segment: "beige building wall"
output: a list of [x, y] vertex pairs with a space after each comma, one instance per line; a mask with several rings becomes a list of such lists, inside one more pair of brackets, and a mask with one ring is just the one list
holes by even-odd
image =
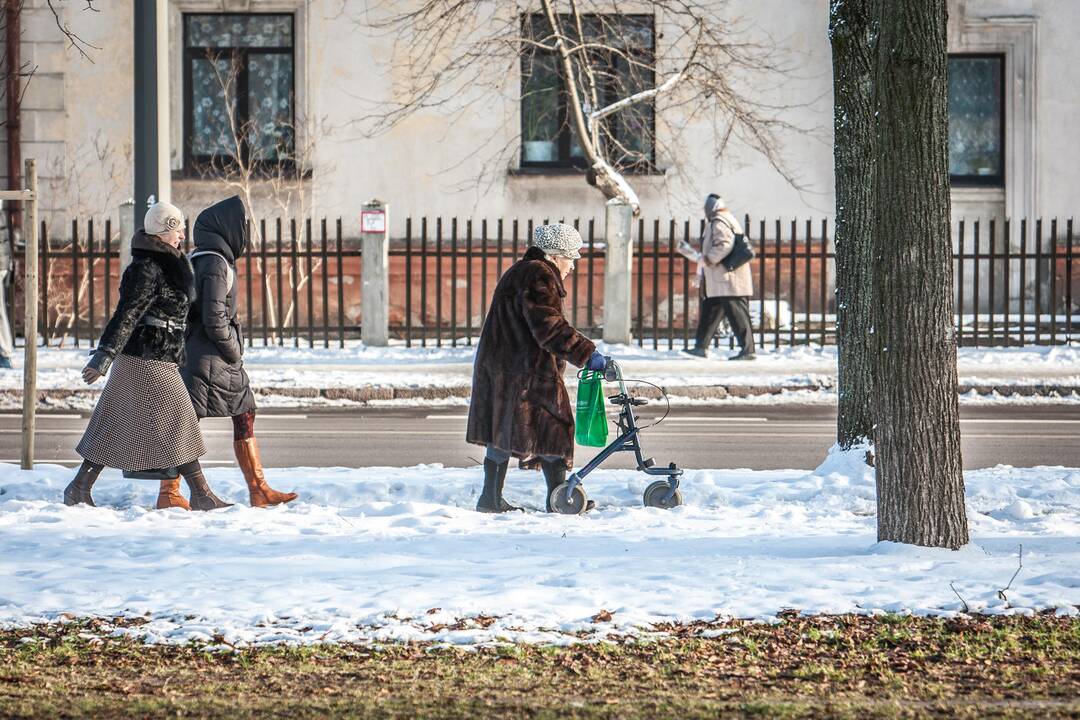
[[[368, 2], [352, 0], [170, 0], [173, 196], [191, 214], [232, 191], [214, 182], [184, 178], [181, 154], [182, 124], [180, 14], [191, 11], [293, 11], [297, 13], [296, 87], [298, 113], [312, 125], [313, 177], [305, 186], [304, 205], [314, 216], [344, 217], [347, 234], [356, 234], [360, 203], [375, 196], [392, 204], [394, 234], [402, 232], [404, 216], [603, 218], [603, 198], [578, 175], [515, 174], [518, 125], [517, 77], [508, 76], [504, 94], [485, 97], [455, 117], [424, 110], [379, 138], [366, 138], [358, 119], [393, 95], [398, 79], [387, 66], [392, 39], [364, 27]], [[737, 81], [757, 98], [786, 104], [785, 118], [805, 131], [783, 136], [783, 155], [800, 186], [794, 188], [760, 155], [736, 144], [718, 159], [712, 123], [688, 127], [681, 144], [657, 159], [664, 174], [633, 177], [646, 217], [696, 217], [704, 193], [722, 192], [736, 211], [769, 218], [819, 218], [833, 215], [831, 59], [827, 33], [829, 0], [736, 0], [728, 5], [758, 39], [768, 37], [791, 70], [780, 84], [749, 77]], [[29, 0], [24, 18], [23, 56], [38, 66], [24, 102], [23, 156], [37, 158], [51, 195], [45, 202], [45, 215], [59, 221], [71, 214], [115, 214], [116, 205], [131, 194], [132, 97], [132, 0], [98, 2], [99, 12], [85, 12], [78, 3], [64, 3], [63, 19], [94, 47], [92, 64], [64, 45], [42, 0]], [[955, 191], [954, 216], [1075, 213], [1080, 162], [1074, 128], [1080, 111], [1080, 52], [1074, 38], [1080, 23], [1080, 3], [1073, 0], [950, 0], [950, 49], [1006, 52], [1007, 58], [1007, 178], [1005, 190]], [[279, 214], [273, 203], [262, 202], [264, 213]], [[669, 114], [661, 123], [678, 124], [678, 118]], [[256, 192], [269, 195], [264, 184]]]

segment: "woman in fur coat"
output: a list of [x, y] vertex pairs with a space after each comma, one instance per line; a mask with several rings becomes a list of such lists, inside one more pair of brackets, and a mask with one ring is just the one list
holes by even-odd
[[[179, 371], [185, 354], [184, 333], [188, 310], [194, 296], [194, 277], [191, 264], [179, 248], [184, 238], [183, 215], [179, 209], [164, 201], [151, 206], [144, 217], [144, 226], [132, 239], [132, 260], [122, 276], [119, 301], [82, 376], [89, 385], [107, 374], [107, 380], [77, 451], [84, 461], [64, 493], [65, 505], [94, 504], [90, 490], [104, 466], [135, 472], [174, 467], [183, 475], [191, 491], [190, 509], [207, 510], [229, 506], [211, 492], [198, 459], [206, 453], [196, 416]], [[178, 491], [179, 479], [162, 480], [157, 507], [189, 507]]]
[[523, 468], [540, 466], [547, 482], [550, 509], [550, 491], [565, 481], [567, 469], [572, 467], [574, 446], [574, 413], [562, 378], [566, 363], [601, 371], [607, 362], [590, 340], [572, 327], [563, 314], [564, 280], [573, 269], [582, 241], [576, 229], [565, 224], [537, 226], [531, 246], [524, 256], [507, 271], [497, 284], [476, 352], [466, 441], [486, 446], [483, 492], [477, 503], [477, 511], [493, 513], [521, 510], [503, 499], [502, 493], [510, 456], [518, 458]]

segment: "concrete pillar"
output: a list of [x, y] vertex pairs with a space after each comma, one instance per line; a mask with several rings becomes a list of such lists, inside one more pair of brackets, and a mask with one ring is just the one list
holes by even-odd
[[632, 237], [632, 207], [615, 199], [606, 204], [604, 296], [603, 319], [603, 340], [608, 343], [630, 344], [631, 340], [632, 317], [631, 304], [633, 248]]
[[361, 220], [362, 246], [361, 334], [363, 342], [370, 346], [387, 346], [389, 339], [389, 267], [388, 256], [389, 234], [389, 206], [376, 198], [362, 205]]
[[135, 203], [130, 198], [119, 205], [119, 236], [118, 240], [119, 266], [119, 272], [121, 276], [131, 260], [131, 242], [136, 228], [135, 223]]

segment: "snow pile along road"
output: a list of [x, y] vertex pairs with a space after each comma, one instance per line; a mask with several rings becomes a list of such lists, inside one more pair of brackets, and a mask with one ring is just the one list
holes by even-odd
[[[640, 507], [645, 477], [632, 471], [598, 471], [586, 485], [599, 510], [581, 518], [536, 513], [487, 516], [473, 512], [482, 472], [438, 467], [270, 470], [273, 486], [302, 492], [301, 502], [263, 511], [240, 506], [211, 513], [151, 510], [157, 484], [124, 480], [114, 471], [105, 471], [94, 493], [102, 508], [66, 508], [59, 499], [72, 471], [52, 465], [27, 472], [0, 465], [0, 624], [54, 621], [64, 614], [145, 617], [148, 623], [122, 630], [152, 642], [229, 644], [412, 640], [472, 643], [497, 641], [559, 642], [646, 631], [652, 623], [733, 616], [769, 619], [787, 607], [813, 614], [888, 611], [951, 615], [963, 609], [954, 586], [973, 611], [997, 613], [1047, 609], [1074, 615], [1080, 602], [1080, 469], [1000, 467], [966, 473], [973, 544], [957, 552], [875, 543], [874, 475], [854, 458], [836, 452], [816, 471], [697, 470], [688, 472], [684, 482], [685, 505], [670, 512]], [[512, 470], [506, 496], [541, 508], [543, 482], [540, 474]], [[236, 470], [212, 469], [210, 482], [223, 497], [245, 501], [244, 483]], [[1023, 544], [1023, 567], [1004, 600], [997, 594], [1015, 572], [1019, 545]], [[611, 612], [611, 622], [591, 621], [602, 609]]]
[[[258, 347], [245, 350], [245, 367], [256, 389], [337, 388], [387, 387], [402, 388], [460, 388], [470, 386], [475, 347], [409, 348], [397, 345], [381, 349], [353, 342], [343, 349]], [[618, 358], [627, 376], [662, 385], [677, 393], [680, 387], [703, 385], [731, 385], [817, 389], [836, 386], [836, 347], [795, 346], [760, 351], [755, 363], [727, 363], [728, 350], [715, 351], [710, 359], [699, 359], [676, 350], [600, 343], [600, 351]], [[1021, 387], [1045, 384], [1080, 387], [1080, 347], [1057, 346], [1021, 348], [959, 348], [958, 371], [961, 385]], [[45, 390], [88, 390], [79, 375], [88, 358], [86, 349], [44, 349], [39, 353], [38, 388]], [[16, 355], [14, 369], [0, 370], [0, 391], [22, 391], [21, 355]], [[567, 381], [575, 383], [575, 369], [567, 368]], [[100, 384], [89, 389], [100, 390]]]

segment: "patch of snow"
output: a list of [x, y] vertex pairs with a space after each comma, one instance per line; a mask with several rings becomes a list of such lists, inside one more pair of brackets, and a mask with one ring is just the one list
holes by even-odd
[[[722, 616], [774, 619], [785, 607], [809, 613], [884, 612], [953, 615], [963, 610], [948, 584], [954, 583], [974, 612], [1015, 613], [1054, 608], [1072, 615], [1080, 600], [1080, 470], [1060, 467], [1015, 468], [1004, 466], [964, 473], [973, 544], [957, 552], [876, 542], [874, 476], [857, 451], [832, 450], [815, 471], [689, 470], [682, 482], [685, 504], [669, 512], [640, 506], [648, 477], [634, 471], [598, 470], [585, 484], [598, 509], [583, 517], [535, 512], [490, 516], [472, 510], [482, 482], [481, 468], [405, 467], [269, 469], [272, 486], [301, 492], [301, 500], [287, 506], [259, 510], [240, 505], [210, 513], [152, 510], [157, 484], [123, 479], [116, 471], [106, 470], [94, 490], [100, 508], [64, 507], [60, 496], [73, 471], [49, 464], [27, 471], [0, 464], [0, 625], [62, 620], [63, 614], [149, 618], [148, 624], [114, 631], [155, 643], [206, 643], [225, 647], [276, 643], [429, 641], [463, 646], [504, 641], [566, 644], [584, 638], [642, 634], [657, 622], [707, 620]], [[515, 470], [508, 472], [506, 496], [536, 511], [543, 506], [544, 483], [539, 473]], [[243, 503], [246, 485], [237, 469], [213, 468], [206, 474], [219, 496]], [[996, 594], [1015, 570], [1022, 543], [1024, 566], [1005, 602]], [[592, 622], [602, 608], [611, 612], [612, 621]]]

